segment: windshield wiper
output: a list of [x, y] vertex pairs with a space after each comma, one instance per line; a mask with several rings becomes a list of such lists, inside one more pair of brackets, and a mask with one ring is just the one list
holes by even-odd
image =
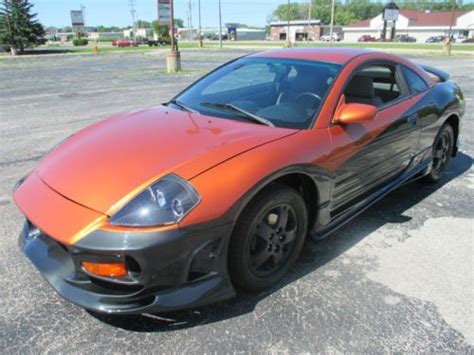
[[266, 119], [245, 110], [232, 104], [228, 103], [221, 103], [205, 102], [201, 102], [200, 105], [209, 107], [222, 108], [227, 110], [231, 110], [239, 113], [243, 115], [247, 118], [249, 118], [256, 122], [269, 126], [274, 127], [276, 126], [270, 121]]
[[194, 113], [199, 113], [198, 111], [191, 108], [187, 106], [181, 102], [175, 99], [171, 99], [167, 104], [167, 105], [170, 104], [170, 103], [175, 105], [176, 106], [177, 106], [183, 110]]

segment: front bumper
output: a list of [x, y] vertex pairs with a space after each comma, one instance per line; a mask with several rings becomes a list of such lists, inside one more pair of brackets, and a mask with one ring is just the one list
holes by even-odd
[[[72, 246], [66, 246], [43, 233], [27, 221], [19, 237], [20, 248], [57, 292], [67, 300], [91, 311], [113, 314], [159, 313], [204, 305], [233, 297], [235, 293], [227, 273], [227, 246], [232, 228], [232, 223], [216, 226], [202, 226], [149, 233], [139, 232], [114, 232], [99, 230], [94, 231]], [[87, 273], [81, 266], [81, 260], [120, 260], [126, 263], [130, 272], [126, 279], [114, 279], [98, 277]]]

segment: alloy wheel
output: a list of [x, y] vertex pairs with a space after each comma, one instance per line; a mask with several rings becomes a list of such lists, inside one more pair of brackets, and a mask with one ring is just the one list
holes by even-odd
[[288, 204], [280, 204], [263, 214], [263, 215], [255, 226], [249, 245], [248, 256], [250, 270], [257, 276], [262, 277], [273, 273], [281, 268], [287, 261], [291, 254], [297, 235], [298, 228], [295, 210]]

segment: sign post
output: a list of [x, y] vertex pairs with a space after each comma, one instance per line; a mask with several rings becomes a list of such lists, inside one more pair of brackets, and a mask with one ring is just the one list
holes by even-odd
[[171, 50], [167, 54], [167, 72], [177, 72], [181, 70], [180, 53], [177, 49], [175, 37], [174, 24], [174, 7], [173, 0], [158, 0], [158, 22], [163, 25], [169, 25], [170, 29], [171, 45]]
[[398, 20], [399, 15], [400, 11], [398, 7], [394, 2], [390, 2], [384, 7], [383, 12], [383, 21], [384, 21], [382, 34], [381, 36], [383, 40], [387, 40], [387, 23], [390, 22], [392, 26], [391, 27], [391, 34], [390, 38], [393, 40], [395, 37], [395, 25]]
[[85, 26], [84, 19], [83, 11], [81, 10], [71, 10], [70, 12], [71, 16], [72, 30], [77, 35], [84, 33]]

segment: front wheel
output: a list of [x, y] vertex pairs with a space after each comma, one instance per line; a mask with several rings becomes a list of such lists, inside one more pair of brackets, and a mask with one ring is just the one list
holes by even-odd
[[453, 152], [454, 144], [454, 133], [452, 128], [450, 124], [444, 124], [441, 128], [435, 140], [433, 145], [432, 160], [432, 164], [430, 173], [423, 178], [425, 182], [433, 183], [439, 181], [446, 171], [451, 157]]
[[281, 279], [300, 254], [307, 230], [307, 210], [304, 200], [298, 192], [290, 187], [283, 185], [275, 185], [263, 191], [247, 206], [237, 222], [229, 247], [229, 270], [232, 280], [241, 287], [250, 291], [257, 291], [271, 287]]

